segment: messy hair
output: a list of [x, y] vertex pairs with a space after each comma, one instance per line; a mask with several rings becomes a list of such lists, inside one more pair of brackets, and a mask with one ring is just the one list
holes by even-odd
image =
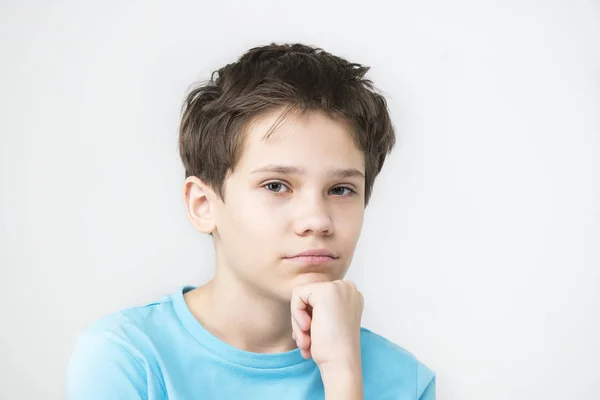
[[196, 176], [210, 186], [224, 200], [223, 186], [228, 173], [234, 169], [244, 142], [243, 131], [252, 120], [271, 110], [284, 107], [284, 111], [265, 136], [266, 138], [292, 112], [321, 111], [333, 118], [345, 120], [352, 128], [352, 139], [365, 156], [365, 206], [369, 200], [374, 182], [395, 142], [395, 135], [385, 98], [365, 76], [368, 66], [350, 62], [321, 49], [301, 44], [272, 44], [251, 48], [236, 61], [213, 72], [210, 79], [193, 88], [187, 96], [183, 105], [179, 136], [179, 148], [186, 176]]

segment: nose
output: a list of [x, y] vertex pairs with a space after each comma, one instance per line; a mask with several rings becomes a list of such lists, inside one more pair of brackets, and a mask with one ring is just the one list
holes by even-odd
[[331, 236], [334, 232], [334, 224], [326, 203], [323, 199], [310, 199], [304, 198], [298, 205], [298, 212], [294, 221], [294, 228], [297, 235], [304, 236], [310, 235]]

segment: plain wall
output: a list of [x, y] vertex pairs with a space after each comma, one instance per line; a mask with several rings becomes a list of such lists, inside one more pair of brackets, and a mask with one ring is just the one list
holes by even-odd
[[369, 76], [387, 94], [399, 142], [377, 182], [349, 278], [356, 281], [366, 300], [363, 324], [407, 349], [437, 372], [438, 398], [450, 400], [587, 399], [600, 397], [600, 7], [598, 1], [383, 1], [351, 2], [338, 0], [290, 2], [64, 1], [2, 1], [0, 11], [0, 307], [0, 399], [64, 399], [64, 372], [76, 336], [94, 320], [110, 312], [155, 299], [185, 284], [201, 284], [212, 276], [214, 257], [210, 239], [195, 231], [186, 219], [182, 197], [183, 169], [176, 149], [181, 104], [188, 88], [250, 47], [271, 42], [305, 42], [372, 67]]

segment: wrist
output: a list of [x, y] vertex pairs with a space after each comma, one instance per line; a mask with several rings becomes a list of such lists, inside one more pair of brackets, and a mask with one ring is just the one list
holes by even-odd
[[363, 385], [362, 368], [360, 358], [358, 361], [338, 363], [325, 363], [319, 366], [324, 387], [326, 400], [351, 399], [363, 399]]

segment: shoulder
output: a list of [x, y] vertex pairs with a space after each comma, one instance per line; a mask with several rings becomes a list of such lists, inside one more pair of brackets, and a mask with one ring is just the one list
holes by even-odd
[[[152, 392], [164, 392], [160, 380], [154, 379], [157, 372], [152, 364], [152, 353], [157, 336], [168, 334], [168, 327], [175, 318], [169, 298], [165, 297], [159, 301], [142, 306], [128, 308], [105, 316], [97, 320], [78, 336], [67, 369], [67, 385], [69, 398], [101, 398], [91, 396], [110, 396], [114, 393], [129, 393], [130, 398], [152, 398]], [[149, 381], [159, 384], [149, 386]]]
[[416, 384], [417, 398], [423, 398], [422, 395], [427, 391], [431, 391], [435, 383], [435, 372], [425, 364], [418, 359], [413, 353], [383, 337], [365, 328], [361, 328], [361, 350], [363, 365], [363, 373], [368, 377], [375, 379], [385, 385], [385, 382], [395, 383], [404, 382], [411, 382]]
[[128, 354], [134, 359], [142, 363], [152, 356], [157, 347], [161, 348], [172, 341], [167, 340], [182, 328], [173, 307], [171, 296], [165, 296], [157, 301], [145, 305], [127, 308], [107, 315], [97, 320], [88, 327], [77, 339], [75, 350], [80, 350], [88, 347], [97, 348], [99, 344], [103, 343], [108, 347], [112, 347]]
[[169, 329], [172, 323], [176, 321], [176, 317], [171, 298], [171, 296], [165, 296], [157, 301], [140, 306], [130, 307], [107, 315], [97, 320], [84, 331], [82, 336], [101, 336], [116, 342], [122, 344], [154, 334], [162, 330]]

